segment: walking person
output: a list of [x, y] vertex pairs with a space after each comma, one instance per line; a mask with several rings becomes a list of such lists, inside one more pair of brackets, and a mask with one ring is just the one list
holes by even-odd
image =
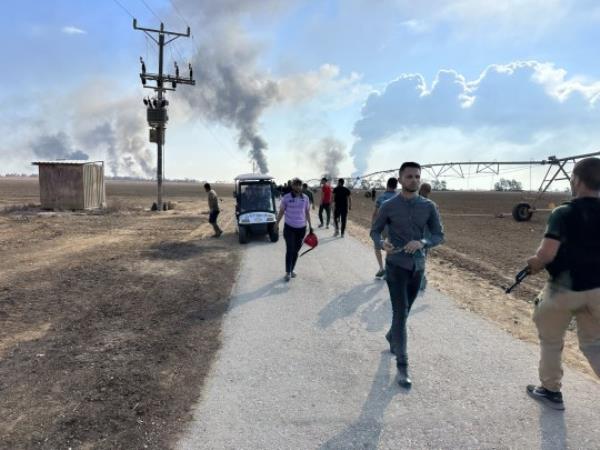
[[[402, 386], [408, 388], [413, 384], [408, 371], [407, 339], [407, 319], [413, 303], [418, 294], [425, 263], [424, 250], [440, 244], [445, 239], [438, 211], [433, 202], [418, 195], [421, 171], [420, 165], [415, 162], [404, 162], [400, 168], [399, 181], [402, 187], [401, 193], [383, 203], [371, 229], [371, 239], [387, 253], [385, 271], [393, 313], [391, 328], [385, 336], [390, 344], [390, 351], [395, 354], [398, 373], [397, 381]], [[382, 233], [387, 224], [390, 242], [382, 240]], [[424, 238], [426, 226], [431, 234], [429, 239]]]
[[[334, 209], [334, 219], [335, 229], [334, 236], [338, 236], [341, 230], [341, 237], [344, 237], [345, 233], [348, 211], [351, 210], [351, 193], [349, 189], [344, 186], [345, 181], [342, 177], [338, 181], [338, 185], [333, 189]], [[340, 220], [341, 222], [341, 229], [340, 226]]]
[[[397, 195], [396, 188], [397, 190], [398, 181], [396, 177], [392, 177], [387, 180], [386, 191], [379, 196], [375, 203], [375, 208], [372, 217], [372, 224], [373, 224], [383, 203]], [[385, 275], [385, 269], [383, 264], [382, 249], [379, 243], [375, 243], [374, 246], [375, 255], [379, 266], [379, 270], [375, 276], [378, 279], [382, 279]], [[384, 241], [387, 237], [387, 228], [382, 233], [382, 238]]]
[[303, 182], [302, 187], [302, 193], [306, 195], [308, 197], [311, 208], [312, 209], [314, 210], [315, 209], [313, 192], [309, 189], [307, 184]]
[[318, 216], [320, 221], [319, 228], [322, 228], [324, 226], [323, 215], [323, 211], [327, 212], [326, 213], [326, 229], [329, 228], [331, 213], [332, 189], [327, 178], [323, 177], [321, 180], [321, 199], [320, 203]]
[[534, 274], [546, 268], [550, 277], [536, 300], [533, 320], [537, 328], [540, 341], [541, 353], [539, 364], [539, 385], [528, 385], [526, 391], [531, 397], [544, 403], [554, 409], [564, 410], [564, 403], [561, 391], [563, 373], [561, 360], [565, 334], [573, 316], [576, 317], [579, 346], [596, 374], [600, 377], [600, 158], [585, 158], [575, 164], [571, 178], [571, 188], [574, 199], [554, 209], [549, 217], [543, 239], [535, 254], [527, 260], [529, 272]]
[[219, 204], [219, 200], [216, 192], [212, 189], [210, 183], [204, 183], [204, 188], [208, 195], [209, 217], [209, 222], [212, 226], [214, 231], [213, 237], [218, 238], [222, 235], [223, 232], [220, 228], [217, 223], [217, 219], [220, 212]]
[[284, 195], [281, 201], [279, 212], [277, 218], [276, 227], [279, 228], [280, 221], [285, 215], [284, 228], [284, 237], [286, 244], [285, 269], [286, 270], [285, 281], [289, 282], [291, 278], [295, 278], [296, 274], [294, 270], [306, 231], [307, 223], [311, 234], [312, 232], [310, 213], [310, 205], [308, 197], [302, 193], [302, 181], [295, 177], [291, 182], [292, 191]]

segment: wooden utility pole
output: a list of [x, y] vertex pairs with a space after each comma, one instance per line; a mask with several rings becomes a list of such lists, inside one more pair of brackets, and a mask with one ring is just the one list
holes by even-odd
[[[189, 26], [185, 34], [165, 30], [162, 22], [159, 29], [137, 27], [137, 20], [133, 18], [133, 29], [144, 31], [157, 45], [159, 50], [158, 73], [147, 73], [144, 61], [140, 56], [142, 68], [140, 76], [143, 87], [153, 89], [156, 93], [156, 97], [143, 100], [147, 108], [147, 118], [150, 129], [150, 142], [157, 142], [157, 200], [156, 207], [159, 212], [163, 210], [162, 190], [163, 172], [163, 149], [165, 141], [166, 124], [168, 120], [167, 110], [168, 102], [164, 97], [166, 90], [175, 91], [177, 84], [195, 85], [191, 64], [189, 64], [189, 78], [180, 78], [179, 73], [179, 67], [175, 61], [175, 75], [164, 75], [163, 62], [164, 46], [180, 37], [188, 37], [192, 34]], [[154, 86], [146, 86], [148, 80], [156, 82]], [[171, 83], [171, 88], [165, 87], [165, 83]], [[165, 36], [174, 36], [166, 41]], [[157, 40], [153, 34], [157, 34]]]

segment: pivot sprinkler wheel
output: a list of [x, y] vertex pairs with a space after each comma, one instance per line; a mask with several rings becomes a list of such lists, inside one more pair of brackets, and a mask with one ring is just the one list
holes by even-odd
[[531, 207], [528, 203], [519, 203], [513, 207], [512, 214], [513, 218], [518, 222], [529, 221], [533, 215], [533, 211]]

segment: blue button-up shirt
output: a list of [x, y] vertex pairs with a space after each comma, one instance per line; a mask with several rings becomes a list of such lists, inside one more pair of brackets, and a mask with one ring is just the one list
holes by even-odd
[[[418, 195], [409, 200], [400, 194], [383, 203], [372, 226], [370, 235], [376, 245], [380, 244], [382, 239], [381, 234], [384, 228], [388, 226], [389, 240], [398, 251], [387, 254], [386, 262], [410, 270], [424, 270], [425, 264], [425, 253], [420, 250], [411, 255], [401, 250], [407, 243], [414, 240], [421, 241], [425, 244], [424, 249], [433, 247], [443, 242], [444, 234], [438, 210], [434, 202]], [[426, 238], [426, 230], [430, 233]]]

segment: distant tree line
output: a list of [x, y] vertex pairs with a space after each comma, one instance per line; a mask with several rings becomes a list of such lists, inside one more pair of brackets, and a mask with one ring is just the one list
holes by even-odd
[[446, 191], [448, 190], [447, 186], [447, 182], [444, 180], [434, 180], [431, 182], [432, 190], [435, 191]]
[[499, 192], [508, 191], [514, 192], [515, 191], [523, 191], [522, 183], [516, 180], [510, 180], [502, 178], [494, 184], [494, 190]]

